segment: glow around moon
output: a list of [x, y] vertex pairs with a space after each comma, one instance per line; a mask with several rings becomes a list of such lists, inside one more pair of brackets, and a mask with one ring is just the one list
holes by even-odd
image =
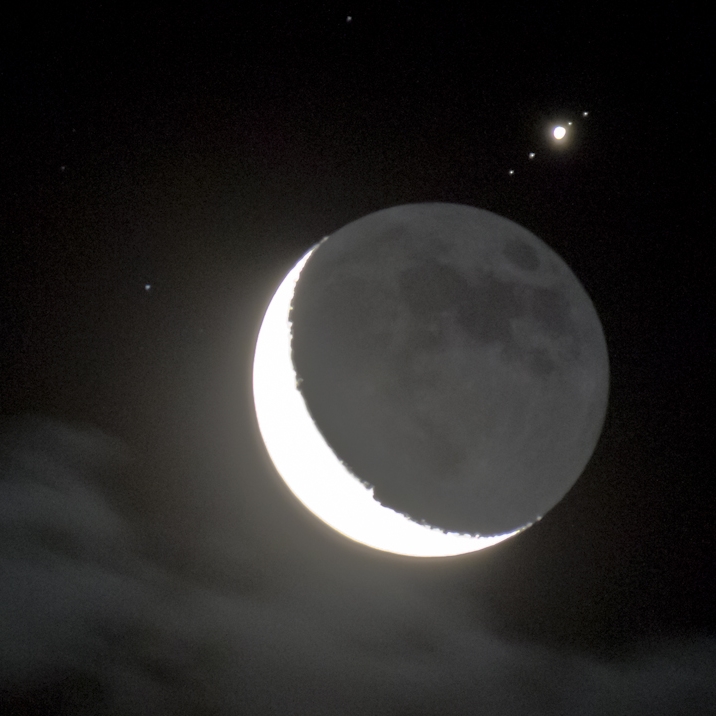
[[259, 428], [268, 452], [279, 474], [292, 492], [313, 514], [337, 531], [351, 539], [377, 549], [403, 555], [422, 557], [452, 556], [476, 551], [496, 544], [526, 529], [528, 525], [509, 533], [493, 536], [485, 536], [447, 532], [411, 520], [404, 515], [381, 505], [373, 496], [373, 490], [367, 487], [345, 467], [328, 445], [313, 421], [297, 385], [297, 379], [291, 357], [291, 327], [289, 316], [293, 294], [301, 272], [315, 246], [292, 269], [278, 288], [267, 310], [259, 332], [254, 358], [253, 375], [254, 401]]

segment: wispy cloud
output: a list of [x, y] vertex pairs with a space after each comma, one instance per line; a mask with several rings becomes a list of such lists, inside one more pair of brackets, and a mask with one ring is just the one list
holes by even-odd
[[[620, 662], [605, 662], [503, 637], [481, 625], [457, 596], [429, 589], [401, 575], [378, 572], [323, 569], [310, 563], [276, 570], [265, 589], [241, 591], [226, 584], [241, 584], [242, 573], [227, 582], [196, 581], [146, 551], [142, 542], [150, 526], [138, 524], [115, 507], [100, 488], [106, 472], [132, 469], [120, 444], [99, 432], [35, 419], [6, 423], [0, 441], [0, 704], [23, 713], [65, 712], [103, 714], [362, 714], [595, 714], [705, 714], [716, 701], [716, 643], [710, 640], [652, 645]], [[247, 547], [244, 562], [250, 571], [255, 552]]]

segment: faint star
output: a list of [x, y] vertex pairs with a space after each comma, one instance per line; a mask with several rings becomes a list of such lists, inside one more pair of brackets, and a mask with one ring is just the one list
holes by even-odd
[[61, 165], [63, 166], [60, 166], [60, 171], [63, 172], [66, 170], [66, 166], [65, 165]]
[[151, 289], [151, 285], [149, 284], [145, 284], [144, 289], [145, 287], [145, 291], [149, 291]]
[[572, 126], [570, 125], [574, 124], [570, 121], [569, 123], [568, 121], [568, 125]]
[[530, 152], [528, 155], [529, 159], [533, 159], [535, 157], [535, 153], [534, 152]]
[[585, 110], [582, 114], [582, 116], [586, 117], [587, 115], [588, 117], [588, 112], [586, 111]]
[[347, 16], [346, 21], [348, 23], [350, 23], [352, 20], [352, 16], [348, 15], [350, 16]]
[[514, 175], [514, 170], [509, 170], [509, 174], [511, 175]]

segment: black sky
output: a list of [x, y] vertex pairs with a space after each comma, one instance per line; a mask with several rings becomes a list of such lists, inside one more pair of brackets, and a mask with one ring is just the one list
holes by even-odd
[[[467, 3], [387, 3], [237, 3], [192, 9], [28, 9], [8, 14], [0, 27], [0, 371], [0, 565], [0, 703], [18, 713], [545, 714], [575, 713], [704, 714], [714, 699], [714, 553], [710, 379], [714, 359], [711, 263], [714, 222], [713, 49], [707, 17], [684, 5], [638, 13], [577, 4], [482, 7]], [[282, 276], [312, 244], [354, 219], [390, 205], [446, 200], [488, 209], [524, 225], [558, 251], [586, 287], [603, 322], [612, 367], [610, 403], [602, 439], [584, 475], [562, 503], [527, 533], [483, 553], [439, 562], [396, 558], [350, 544], [319, 524], [286, 494], [259, 440], [250, 391], [252, 349], [264, 310]], [[545, 129], [555, 120], [574, 122], [575, 141], [560, 152], [548, 143]]]

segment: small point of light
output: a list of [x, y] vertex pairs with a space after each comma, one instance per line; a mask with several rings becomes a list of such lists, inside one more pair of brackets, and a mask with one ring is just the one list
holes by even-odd
[[144, 289], [145, 287], [145, 291], [149, 291], [151, 289], [151, 285], [149, 284], [145, 284]]
[[509, 170], [509, 174], [511, 175], [514, 175], [514, 170]]
[[533, 159], [536, 156], [534, 152], [530, 152], [528, 155], [529, 159]]
[[350, 23], [352, 20], [352, 16], [349, 15], [348, 17], [347, 15], [346, 22]]
[[570, 122], [568, 122], [569, 127], [570, 126], [573, 124], [570, 120]]
[[60, 171], [63, 172], [66, 170], [66, 166], [64, 165], [63, 164], [60, 168]]
[[555, 139], [559, 140], [563, 139], [566, 134], [566, 130], [563, 126], [558, 126], [554, 128], [553, 133]]
[[587, 115], [588, 117], [588, 112], [586, 111], [585, 110], [582, 114], [582, 116], [586, 117]]

